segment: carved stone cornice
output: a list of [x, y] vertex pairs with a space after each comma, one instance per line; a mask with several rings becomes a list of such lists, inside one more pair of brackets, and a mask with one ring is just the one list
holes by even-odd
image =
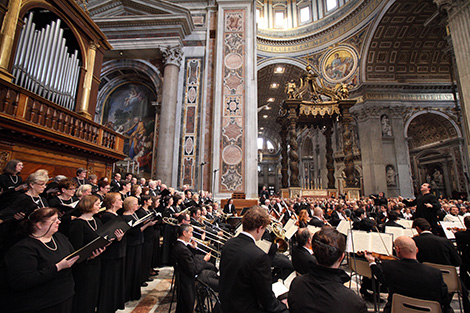
[[181, 48], [180, 47], [176, 47], [170, 48], [172, 47], [168, 47], [166, 48], [160, 48], [162, 53], [163, 58], [163, 62], [165, 66], [168, 65], [175, 65], [180, 68], [182, 61], [183, 53]]
[[449, 18], [452, 18], [452, 16], [459, 13], [464, 9], [468, 9], [469, 5], [470, 7], [470, 2], [466, 0], [433, 0], [433, 2], [437, 5], [440, 10], [445, 10], [448, 12]]
[[360, 122], [375, 118], [379, 119], [381, 115], [382, 115], [384, 110], [383, 107], [373, 106], [363, 106], [359, 107], [352, 107], [351, 112]]

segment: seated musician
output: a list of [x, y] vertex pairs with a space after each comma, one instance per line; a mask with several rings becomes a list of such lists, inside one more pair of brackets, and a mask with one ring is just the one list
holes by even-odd
[[313, 211], [314, 211], [313, 217], [312, 217], [308, 223], [310, 225], [317, 227], [321, 227], [325, 226], [326, 221], [323, 216], [323, 210], [319, 207], [315, 207]]
[[237, 212], [235, 207], [233, 203], [233, 199], [229, 199], [227, 204], [224, 207], [223, 212], [226, 214], [232, 214], [233, 216], [237, 216]]
[[271, 270], [271, 263], [268, 255], [261, 250], [254, 242], [260, 240], [266, 228], [270, 224], [271, 219], [265, 210], [256, 206], [246, 212], [242, 219], [243, 231], [237, 236], [227, 241], [222, 251], [220, 266], [220, 298], [223, 312], [239, 313], [252, 312], [275, 312], [284, 313], [288, 312], [286, 306], [277, 299], [275, 297], [272, 291]]
[[446, 285], [443, 280], [440, 270], [425, 265], [418, 262], [417, 257], [417, 248], [413, 239], [406, 236], [400, 236], [394, 242], [396, 254], [400, 260], [377, 262], [370, 252], [366, 251], [365, 256], [368, 261], [373, 273], [381, 283], [388, 287], [389, 292], [388, 301], [384, 308], [384, 313], [391, 313], [391, 307], [393, 294], [396, 293], [406, 296], [419, 299], [437, 301], [443, 306], [449, 303], [448, 290]]
[[313, 235], [311, 231], [307, 228], [299, 228], [296, 234], [297, 244], [292, 251], [292, 263], [296, 272], [300, 274], [304, 274], [307, 273], [311, 262], [316, 263], [318, 262], [313, 254], [312, 245], [312, 239]]
[[355, 292], [345, 287], [344, 283], [349, 281], [350, 277], [342, 270], [339, 267], [345, 255], [344, 251], [346, 246], [345, 237], [336, 230], [330, 227], [324, 227], [313, 236], [312, 245], [313, 250], [319, 264], [311, 263], [308, 273], [295, 278], [291, 285], [288, 297], [289, 309], [291, 313], [301, 312], [350, 313], [366, 313], [367, 309], [365, 301], [358, 296]]
[[460, 270], [460, 275], [461, 279], [464, 283], [467, 288], [470, 288], [470, 277], [469, 273], [470, 269], [470, 216], [466, 216], [464, 219], [464, 222], [466, 229], [465, 231], [460, 231], [455, 233], [455, 236], [457, 245], [457, 249], [461, 252], [462, 258], [462, 264]]

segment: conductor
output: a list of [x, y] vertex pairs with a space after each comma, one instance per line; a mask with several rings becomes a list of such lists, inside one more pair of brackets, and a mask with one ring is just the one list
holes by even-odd
[[223, 312], [239, 313], [272, 312], [288, 312], [286, 306], [275, 297], [272, 291], [271, 274], [271, 263], [268, 255], [258, 248], [254, 241], [260, 240], [267, 226], [271, 220], [266, 211], [258, 206], [254, 206], [247, 211], [242, 219], [243, 231], [238, 236], [227, 241], [222, 250], [220, 266], [220, 298]]

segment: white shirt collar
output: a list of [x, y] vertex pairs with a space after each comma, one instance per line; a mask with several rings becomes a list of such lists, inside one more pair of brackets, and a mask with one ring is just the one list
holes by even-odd
[[254, 237], [249, 233], [244, 231], [242, 231], [241, 234], [243, 234], [249, 237], [256, 243], [256, 241]]
[[178, 238], [177, 241], [183, 242], [182, 243], [186, 246], [190, 243], [188, 243], [183, 240]]

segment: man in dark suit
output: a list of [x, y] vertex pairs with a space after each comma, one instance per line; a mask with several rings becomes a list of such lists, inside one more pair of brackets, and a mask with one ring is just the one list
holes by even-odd
[[443, 306], [447, 305], [450, 301], [447, 287], [443, 280], [440, 270], [419, 263], [416, 257], [417, 251], [416, 244], [412, 238], [405, 236], [400, 236], [394, 242], [397, 255], [400, 260], [396, 261], [384, 261], [381, 263], [376, 263], [374, 258], [370, 252], [365, 251], [365, 257], [368, 261], [373, 273], [381, 283], [388, 287], [389, 292], [388, 301], [384, 308], [383, 313], [390, 313], [393, 294], [396, 293], [406, 296], [420, 299], [438, 301]]
[[243, 231], [238, 236], [227, 241], [222, 250], [220, 265], [220, 298], [223, 312], [237, 313], [266, 312], [288, 312], [287, 307], [275, 297], [272, 291], [271, 264], [269, 256], [256, 245], [255, 241], [260, 240], [271, 220], [266, 211], [258, 206], [255, 206], [248, 210], [243, 217]]
[[413, 217], [416, 219], [421, 217], [426, 219], [430, 224], [432, 229], [431, 229], [434, 234], [439, 234], [437, 213], [441, 207], [441, 206], [437, 198], [431, 192], [430, 183], [423, 183], [421, 186], [421, 196], [416, 199], [411, 201], [405, 200], [401, 197], [398, 199], [402, 202], [407, 206], [416, 206], [416, 211]]
[[296, 272], [300, 274], [304, 274], [307, 273], [311, 263], [318, 263], [313, 253], [312, 249], [312, 239], [313, 235], [308, 228], [299, 228], [296, 234], [297, 244], [292, 251], [292, 263]]
[[320, 207], [316, 207], [313, 211], [313, 215], [308, 224], [317, 227], [321, 227], [325, 226], [325, 221], [323, 215], [323, 211]]
[[419, 236], [412, 237], [418, 249], [417, 257], [418, 261], [445, 265], [460, 266], [462, 261], [451, 241], [445, 238], [434, 235], [431, 231], [431, 226], [428, 221], [423, 218], [419, 218], [413, 221], [413, 227], [418, 231]]
[[457, 249], [461, 252], [462, 256], [462, 265], [460, 269], [460, 275], [461, 279], [464, 283], [468, 290], [470, 287], [470, 278], [469, 274], [470, 270], [470, 216], [466, 216], [464, 219], [464, 222], [466, 229], [465, 231], [460, 231], [455, 233], [455, 236], [457, 245]]
[[110, 192], [119, 192], [120, 190], [121, 185], [120, 184], [121, 178], [121, 174], [117, 173], [115, 173], [114, 177], [110, 184], [111, 188]]
[[[412, 237], [418, 249], [417, 257], [418, 261], [446, 265], [451, 265], [457, 267], [462, 266], [462, 260], [452, 242], [445, 238], [434, 235], [431, 231], [431, 225], [423, 218], [419, 218], [413, 221], [413, 227], [418, 231], [419, 236]], [[464, 284], [462, 289], [464, 312], [470, 312], [470, 303], [468, 299], [468, 291]], [[450, 307], [449, 305], [445, 308], [450, 311]]]
[[177, 234], [178, 238], [173, 248], [173, 255], [175, 262], [177, 302], [176, 312], [180, 313], [193, 312], [194, 310], [196, 292], [195, 289], [195, 281], [196, 269], [194, 256], [188, 247], [192, 237], [193, 230], [191, 226], [187, 224], [183, 224], [178, 227]]
[[227, 204], [224, 207], [223, 212], [226, 214], [233, 214], [233, 216], [236, 216], [237, 214], [237, 212], [233, 203], [233, 199], [229, 199]]

